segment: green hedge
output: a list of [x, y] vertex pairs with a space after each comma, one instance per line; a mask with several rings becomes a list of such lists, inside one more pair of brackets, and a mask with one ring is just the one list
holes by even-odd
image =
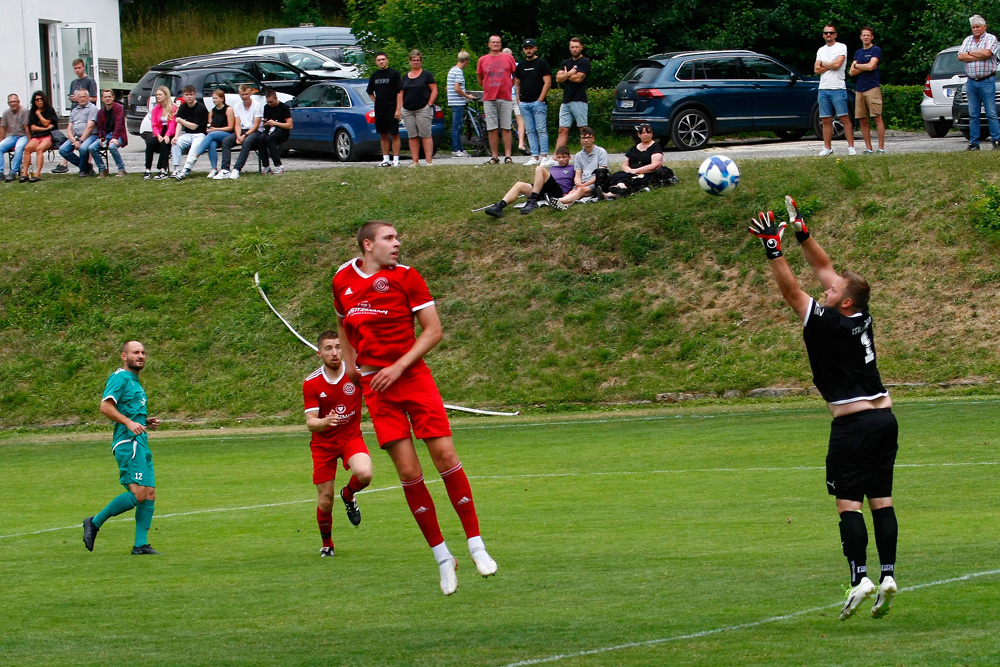
[[882, 85], [883, 101], [883, 118], [887, 129], [910, 131], [924, 131], [924, 125], [920, 110], [920, 106], [923, 95], [923, 86], [915, 85]]

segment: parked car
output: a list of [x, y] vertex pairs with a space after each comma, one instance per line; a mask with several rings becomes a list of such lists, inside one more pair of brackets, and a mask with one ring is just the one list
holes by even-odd
[[944, 137], [953, 124], [952, 104], [956, 88], [967, 79], [963, 64], [957, 57], [960, 47], [956, 46], [941, 51], [936, 57], [924, 85], [924, 96], [921, 102], [921, 113], [928, 135], [933, 138]]
[[289, 28], [275, 28], [260, 30], [256, 41], [257, 45], [286, 44], [304, 45], [331, 44], [346, 46], [356, 46], [357, 41], [350, 28], [346, 27], [326, 26], [309, 26], [291, 27]]
[[[762, 130], [771, 131], [784, 139], [798, 139], [810, 131], [822, 138], [822, 128], [817, 104], [818, 77], [805, 77], [792, 68], [769, 56], [750, 51], [734, 50], [730, 51], [695, 51], [660, 54], [636, 61], [635, 66], [616, 87], [611, 126], [616, 132], [632, 132], [639, 122], [648, 122], [657, 136], [670, 139], [679, 150], [701, 149], [715, 135]], [[845, 132], [838, 118], [834, 120], [834, 138], [841, 138]], [[849, 114], [853, 117], [854, 90], [848, 89]]]
[[[966, 140], [970, 138], [970, 118], [968, 97], [962, 82], [955, 90], [952, 100], [951, 114], [953, 119], [955, 129], [959, 130]], [[980, 113], [980, 137], [983, 141], [994, 140], [991, 136], [986, 116], [981, 108]], [[1000, 111], [1000, 92], [997, 91], [995, 102], [999, 113]]]
[[310, 74], [295, 66], [276, 58], [246, 54], [242, 55], [227, 55], [210, 54], [198, 56], [192, 56], [169, 60], [154, 66], [149, 69], [185, 69], [195, 67], [216, 66], [243, 70], [269, 88], [293, 96], [297, 95], [312, 85], [335, 77], [329, 74], [319, 76]]
[[[366, 91], [368, 80], [353, 81], [321, 83], [313, 86], [298, 96], [290, 105], [294, 125], [286, 145], [286, 149], [306, 151], [333, 152], [339, 161], [354, 161], [381, 154], [380, 139], [374, 128], [374, 106]], [[442, 108], [436, 105], [432, 125], [432, 135], [435, 153], [444, 135], [444, 121]], [[408, 138], [405, 127], [400, 125], [400, 135], [403, 146], [407, 146]]]
[[[207, 107], [211, 107], [213, 103], [211, 99], [212, 93], [216, 88], [222, 88], [226, 93], [227, 104], [233, 105], [239, 102], [238, 87], [243, 83], [249, 84], [254, 91], [254, 99], [263, 104], [265, 86], [253, 76], [240, 69], [213, 66], [178, 69], [166, 69], [154, 68], [147, 72], [133, 88], [130, 94], [126, 111], [126, 123], [128, 131], [133, 134], [138, 134], [143, 118], [147, 115], [150, 105], [149, 101], [155, 89], [164, 84], [168, 88], [175, 99], [182, 96], [182, 87], [191, 84], [199, 91]], [[292, 96], [278, 92], [279, 101], [291, 102]]]
[[242, 47], [218, 52], [214, 55], [252, 55], [278, 59], [290, 64], [316, 77], [350, 79], [359, 78], [358, 68], [353, 65], [341, 63], [308, 47], [282, 44]]

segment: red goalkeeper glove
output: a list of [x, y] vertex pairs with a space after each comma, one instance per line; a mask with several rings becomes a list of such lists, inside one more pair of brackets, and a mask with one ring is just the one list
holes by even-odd
[[798, 211], [795, 201], [792, 197], [785, 195], [785, 203], [789, 218], [789, 222], [794, 228], [797, 241], [800, 245], [811, 235], [801, 215]]
[[787, 223], [783, 222], [776, 226], [773, 210], [765, 212], [760, 212], [756, 218], [752, 218], [748, 231], [753, 235], [760, 239], [763, 245], [768, 259], [775, 259], [782, 256], [781, 241]]

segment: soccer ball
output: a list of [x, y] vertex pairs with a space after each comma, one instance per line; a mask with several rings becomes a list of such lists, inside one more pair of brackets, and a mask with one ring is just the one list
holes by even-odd
[[700, 166], [698, 172], [698, 184], [705, 191], [713, 195], [726, 195], [731, 194], [739, 183], [740, 173], [736, 163], [726, 156], [716, 155], [708, 158]]

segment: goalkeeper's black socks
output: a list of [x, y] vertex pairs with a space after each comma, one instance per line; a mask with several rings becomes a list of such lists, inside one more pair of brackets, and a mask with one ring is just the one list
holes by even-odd
[[851, 574], [851, 587], [856, 586], [867, 575], [866, 560], [866, 551], [868, 540], [868, 534], [862, 513], [858, 511], [845, 511], [840, 516], [840, 530], [842, 541], [843, 553], [848, 560]]
[[887, 576], [894, 576], [894, 567], [896, 556], [898, 533], [898, 526], [893, 506], [883, 508], [872, 511], [875, 539], [881, 567], [880, 582]]

